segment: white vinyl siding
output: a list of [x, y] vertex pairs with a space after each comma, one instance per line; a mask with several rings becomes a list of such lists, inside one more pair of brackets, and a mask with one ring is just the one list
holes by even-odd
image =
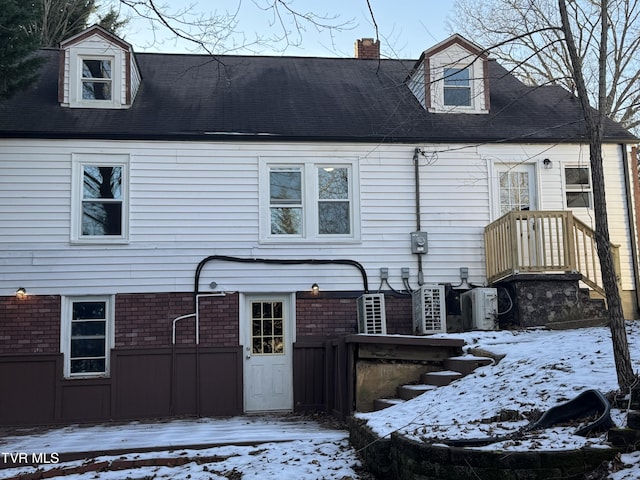
[[[363, 264], [369, 277], [369, 288], [377, 289], [380, 267], [388, 267], [391, 284], [401, 289], [400, 268], [410, 267], [412, 286], [417, 282], [416, 257], [410, 253], [410, 233], [416, 229], [414, 169], [412, 159], [416, 145], [381, 145], [273, 142], [120, 142], [77, 140], [0, 140], [0, 263], [4, 266], [0, 278], [0, 295], [13, 295], [19, 285], [32, 294], [90, 295], [192, 291], [196, 265], [205, 257], [216, 254], [247, 258], [352, 259]], [[492, 219], [492, 186], [495, 162], [553, 160], [552, 169], [538, 168], [538, 210], [560, 210], [564, 209], [563, 164], [574, 165], [588, 155], [588, 146], [511, 144], [474, 146], [437, 144], [419, 146], [431, 156], [420, 161], [421, 228], [429, 234], [429, 253], [422, 258], [426, 283], [459, 283], [459, 267], [469, 267], [471, 283], [485, 282], [483, 230]], [[292, 164], [308, 158], [315, 164], [357, 165], [354, 175], [354, 205], [358, 206], [356, 225], [359, 241], [270, 243], [261, 241], [260, 158], [277, 159]], [[102, 158], [129, 158], [129, 242], [121, 244], [77, 244], [70, 242], [71, 222], [72, 160], [85, 151]], [[362, 290], [362, 280], [357, 269], [340, 265], [286, 266], [210, 262], [202, 272], [202, 290], [215, 280], [222, 290], [249, 292], [308, 290], [314, 282], [323, 290]], [[628, 231], [619, 145], [606, 145], [605, 175], [612, 242], [620, 245], [624, 289], [632, 288], [631, 259], [628, 248]], [[593, 224], [587, 212], [575, 212], [583, 220]]]

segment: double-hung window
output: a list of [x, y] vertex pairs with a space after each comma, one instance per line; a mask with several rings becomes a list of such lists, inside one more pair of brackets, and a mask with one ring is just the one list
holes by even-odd
[[357, 240], [359, 236], [358, 220], [357, 190], [355, 178], [357, 178], [357, 162], [353, 161], [342, 162], [308, 161], [286, 163], [262, 159], [261, 164], [261, 201], [262, 205], [261, 234], [262, 241], [309, 241], [324, 242]]
[[128, 155], [75, 155], [74, 160], [74, 186], [72, 212], [72, 241], [83, 242], [120, 242], [128, 240]]
[[106, 101], [111, 102], [113, 93], [112, 74], [113, 58], [81, 58], [81, 97], [83, 101]]
[[61, 351], [64, 355], [64, 371], [65, 377], [105, 376], [109, 374], [110, 351], [113, 345], [114, 337], [114, 324], [113, 297], [64, 297], [61, 324]]
[[590, 170], [589, 167], [564, 166], [565, 180], [565, 195], [567, 208], [592, 208], [592, 191]]
[[443, 74], [444, 84], [443, 100], [445, 106], [464, 107], [472, 107], [472, 101], [470, 66], [465, 68], [444, 68]]

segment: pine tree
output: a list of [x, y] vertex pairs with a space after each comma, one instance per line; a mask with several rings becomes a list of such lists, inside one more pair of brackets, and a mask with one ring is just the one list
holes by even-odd
[[0, 100], [4, 100], [10, 97], [19, 90], [25, 88], [33, 82], [37, 77], [42, 60], [36, 56], [35, 52], [39, 46], [39, 38], [37, 34], [38, 8], [36, 3], [23, 0], [0, 0]]

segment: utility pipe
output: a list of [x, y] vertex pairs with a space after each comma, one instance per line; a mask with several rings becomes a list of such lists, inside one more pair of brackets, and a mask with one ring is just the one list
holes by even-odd
[[[420, 184], [419, 157], [422, 153], [421, 148], [417, 147], [414, 150], [413, 160], [414, 166], [415, 196], [416, 226], [416, 231], [420, 232], [421, 230]], [[417, 255], [418, 271], [418, 283], [421, 287], [424, 283], [424, 277], [422, 259], [422, 254], [418, 253]]]
[[364, 293], [369, 293], [368, 280], [366, 272], [364, 268], [359, 262], [348, 259], [274, 259], [252, 258], [246, 258], [221, 255], [212, 255], [200, 261], [196, 269], [194, 281], [194, 302], [199, 294], [199, 286], [201, 273], [205, 265], [212, 261], [224, 261], [240, 263], [255, 263], [285, 265], [301, 265], [305, 264], [318, 265], [326, 265], [331, 264], [352, 266], [358, 269], [362, 278]]

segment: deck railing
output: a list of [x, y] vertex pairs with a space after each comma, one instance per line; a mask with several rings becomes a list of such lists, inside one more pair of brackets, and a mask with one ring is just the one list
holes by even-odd
[[[578, 219], [569, 211], [511, 211], [485, 227], [485, 244], [487, 279], [490, 284], [515, 273], [536, 273], [577, 272], [583, 275], [582, 281], [598, 293], [604, 295], [595, 239], [595, 232], [587, 225]], [[619, 278], [619, 265], [618, 246], [612, 245], [614, 264]]]

